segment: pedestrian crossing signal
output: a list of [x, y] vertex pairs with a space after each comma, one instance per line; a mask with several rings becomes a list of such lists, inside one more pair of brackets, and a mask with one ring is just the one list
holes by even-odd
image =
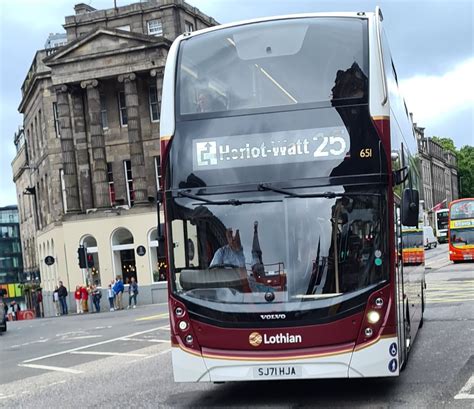
[[94, 267], [94, 259], [92, 254], [87, 254], [87, 267], [90, 268]]
[[85, 247], [81, 246], [80, 246], [77, 251], [78, 255], [78, 263], [80, 268], [87, 268], [87, 251]]

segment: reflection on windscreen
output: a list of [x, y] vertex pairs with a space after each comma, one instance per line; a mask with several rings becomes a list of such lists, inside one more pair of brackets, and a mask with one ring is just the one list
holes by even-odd
[[409, 248], [423, 248], [423, 231], [419, 230], [415, 231], [408, 232], [402, 231], [402, 239], [403, 247], [404, 249]]
[[181, 43], [178, 80], [180, 115], [189, 114], [217, 112], [301, 104], [349, 98], [365, 98], [367, 94], [368, 74], [366, 35], [367, 24], [365, 20], [345, 18], [304, 18], [273, 21], [224, 29], [190, 38]]
[[[180, 295], [197, 299], [227, 303], [252, 303], [285, 302], [322, 299], [359, 290], [386, 279], [388, 274], [388, 256], [385, 246], [384, 207], [379, 196], [354, 196], [335, 199], [319, 198], [289, 198], [278, 194], [256, 192], [251, 195], [252, 200], [261, 199], [263, 203], [251, 203], [238, 206], [208, 205], [184, 198], [175, 199], [173, 214], [180, 215], [171, 222], [174, 250], [175, 289]], [[189, 255], [189, 239], [193, 244], [193, 255]], [[224, 200], [217, 195], [212, 200]]]

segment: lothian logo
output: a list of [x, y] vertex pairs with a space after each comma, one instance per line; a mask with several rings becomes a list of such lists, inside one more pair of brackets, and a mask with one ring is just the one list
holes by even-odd
[[254, 332], [249, 335], [249, 342], [251, 346], [256, 347], [260, 346], [262, 343], [267, 345], [276, 344], [285, 344], [302, 343], [302, 335], [294, 335], [287, 333], [286, 334], [280, 333], [275, 335], [267, 336], [267, 334], [263, 334], [263, 337], [259, 332]]

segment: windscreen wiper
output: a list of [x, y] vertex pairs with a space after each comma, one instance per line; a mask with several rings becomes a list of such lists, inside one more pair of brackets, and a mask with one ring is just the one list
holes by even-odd
[[283, 189], [275, 188], [268, 184], [261, 184], [257, 186], [259, 191], [271, 191], [292, 197], [301, 198], [333, 198], [340, 197], [363, 196], [374, 196], [378, 197], [383, 196], [379, 193], [355, 192], [336, 192], [330, 191], [314, 193], [303, 194], [299, 194]]
[[245, 200], [231, 199], [219, 201], [215, 201], [207, 199], [197, 195], [195, 195], [185, 191], [181, 191], [177, 193], [179, 197], [185, 197], [200, 201], [205, 203], [208, 205], [228, 205], [237, 206], [247, 204], [257, 204], [273, 202], [280, 202], [283, 200]]

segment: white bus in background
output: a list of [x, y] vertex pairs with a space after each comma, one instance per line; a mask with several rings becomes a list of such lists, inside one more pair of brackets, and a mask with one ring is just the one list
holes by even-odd
[[448, 241], [448, 213], [449, 213], [448, 209], [440, 209], [435, 212], [435, 232], [439, 243], [443, 243]]

